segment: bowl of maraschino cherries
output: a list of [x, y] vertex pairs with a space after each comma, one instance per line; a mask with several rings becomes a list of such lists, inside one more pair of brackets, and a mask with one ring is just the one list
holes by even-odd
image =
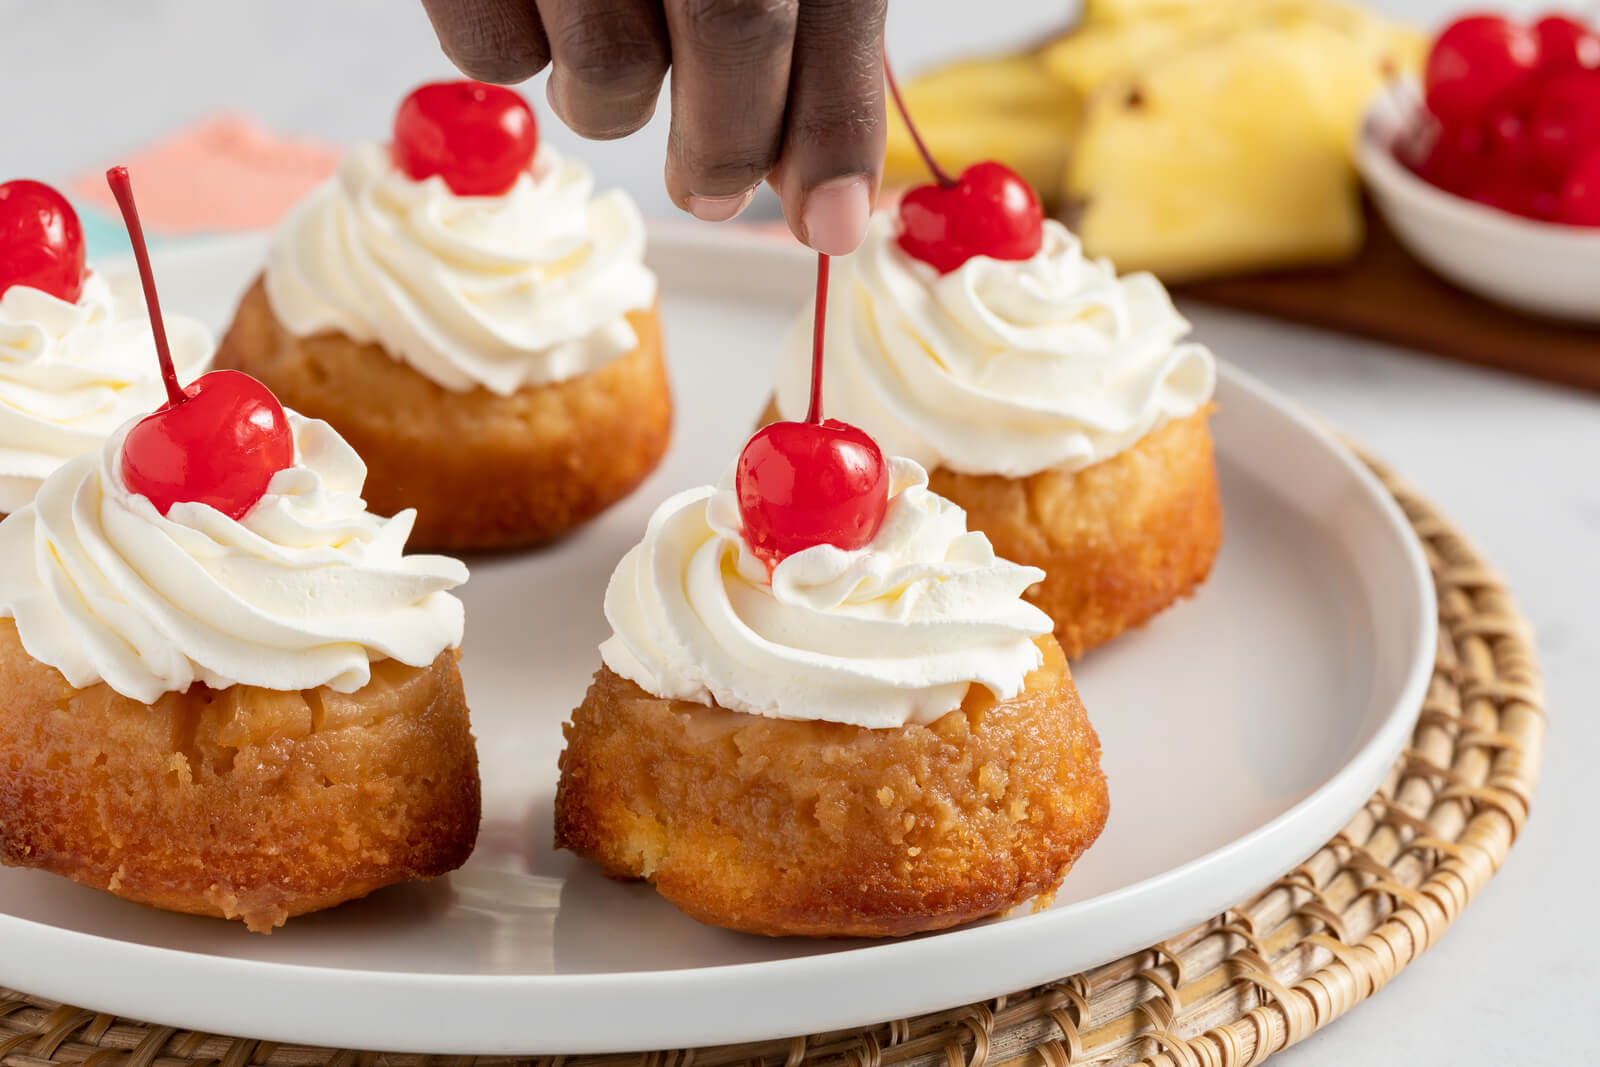
[[1432, 42], [1422, 86], [1403, 82], [1387, 89], [1369, 110], [1357, 150], [1362, 175], [1384, 218], [1408, 248], [1439, 275], [1477, 294], [1533, 313], [1600, 324], [1600, 30], [1575, 17], [1555, 13], [1525, 23], [1495, 14], [1471, 14], [1453, 21]]

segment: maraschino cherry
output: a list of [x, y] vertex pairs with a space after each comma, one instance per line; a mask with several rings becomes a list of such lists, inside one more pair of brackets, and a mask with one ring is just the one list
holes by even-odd
[[1597, 144], [1588, 154], [1580, 159], [1569, 174], [1562, 194], [1563, 219], [1577, 225], [1600, 227], [1600, 144]]
[[917, 129], [886, 61], [885, 74], [889, 90], [920, 154], [936, 182], [912, 188], [902, 196], [898, 210], [902, 229], [898, 243], [908, 254], [946, 274], [978, 255], [1004, 260], [1026, 260], [1038, 253], [1043, 241], [1043, 211], [1037, 196], [1029, 185], [1011, 169], [993, 160], [971, 165], [954, 179], [937, 164]]
[[439, 174], [454, 193], [464, 196], [495, 196], [507, 192], [533, 159], [538, 145], [537, 123], [530, 107], [518, 93], [501, 86], [463, 80], [422, 85], [405, 98], [396, 114], [391, 151], [394, 164], [418, 182]]
[[1432, 113], [1446, 123], [1464, 121], [1480, 114], [1535, 71], [1539, 62], [1539, 39], [1526, 27], [1500, 16], [1484, 14], [1459, 18], [1442, 32], [1429, 53], [1425, 74], [1425, 100]]
[[1538, 43], [1540, 67], [1548, 72], [1568, 70], [1600, 70], [1600, 38], [1585, 23], [1561, 14], [1549, 14], [1533, 24], [1532, 31]]
[[890, 483], [887, 465], [877, 443], [862, 430], [838, 420], [821, 418], [822, 367], [829, 257], [819, 254], [810, 403], [805, 422], [775, 422], [759, 430], [745, 445], [736, 468], [736, 491], [746, 542], [771, 568], [789, 555], [825, 543], [850, 551], [868, 545], [881, 527], [887, 508]]
[[85, 265], [85, 244], [79, 217], [66, 199], [53, 188], [41, 182], [21, 179], [0, 183], [0, 296], [15, 284], [38, 289], [73, 304], [79, 299], [87, 273]]
[[179, 501], [206, 504], [235, 520], [243, 517], [263, 496], [273, 475], [294, 463], [294, 441], [283, 407], [267, 387], [246, 374], [229, 370], [211, 371], [184, 389], [179, 384], [164, 327], [149, 259], [126, 168], [113, 167], [106, 176], [123, 215], [137, 262], [168, 402], [134, 426], [124, 440], [121, 457], [121, 477], [129, 491], [147, 497], [164, 516]]

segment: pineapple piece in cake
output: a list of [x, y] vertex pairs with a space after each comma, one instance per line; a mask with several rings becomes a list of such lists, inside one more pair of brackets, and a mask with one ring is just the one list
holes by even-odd
[[[1014, 169], [1046, 198], [1057, 191], [1082, 110], [1081, 95], [1052, 77], [1036, 55], [1030, 54], [960, 62], [919, 76], [902, 85], [906, 101], [931, 151], [946, 170], [956, 174], [970, 164], [987, 159], [999, 159]], [[897, 111], [890, 105], [884, 182], [890, 185], [915, 185], [931, 179]]]
[[1090, 100], [1062, 193], [1088, 251], [1112, 257], [1122, 269], [1150, 269], [1171, 280], [1332, 261], [1353, 255], [1364, 236], [1358, 182], [1350, 155], [1364, 106], [1386, 78], [1408, 61], [1393, 30], [1354, 9], [1319, 3], [1292, 14], [1284, 4], [1272, 16], [1210, 38], [1193, 40], [1105, 83]]

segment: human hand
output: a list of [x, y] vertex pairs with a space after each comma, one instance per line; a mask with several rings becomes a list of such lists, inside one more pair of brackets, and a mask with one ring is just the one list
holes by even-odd
[[762, 180], [773, 184], [794, 235], [822, 253], [847, 254], [860, 243], [878, 190], [884, 154], [883, 29], [886, 0], [422, 0], [446, 54], [466, 75], [483, 81], [513, 84], [551, 65], [547, 94], [551, 108], [577, 133], [596, 140], [621, 137], [640, 129], [652, 115], [667, 69], [672, 67], [671, 120], [665, 174], [668, 193], [681, 208], [708, 222], [730, 220], [748, 205]]

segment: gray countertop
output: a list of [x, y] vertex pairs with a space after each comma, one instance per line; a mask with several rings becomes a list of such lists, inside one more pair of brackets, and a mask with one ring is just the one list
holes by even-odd
[[[1275, 1061], [1291, 1067], [1403, 1063], [1495, 1064], [1592, 1062], [1594, 1045], [1585, 1027], [1600, 980], [1600, 936], [1586, 926], [1599, 870], [1591, 773], [1600, 753], [1600, 477], [1600, 397], [1528, 383], [1348, 338], [1192, 307], [1197, 331], [1216, 351], [1330, 418], [1404, 473], [1470, 534], [1505, 575], [1536, 631], [1548, 685], [1551, 727], [1544, 774], [1527, 830], [1500, 873], [1442, 941], [1373, 1000]], [[346, 143], [386, 129], [396, 99], [417, 82], [449, 72], [416, 0], [276, 0], [268, 4], [207, 0], [0, 0], [5, 57], [0, 82], [11, 102], [0, 121], [0, 176], [63, 177], [105, 164], [187, 122], [224, 109], [246, 112], [279, 129]], [[890, 14], [890, 48], [907, 71], [938, 58], [1030, 40], [1067, 13], [1068, 4], [995, 0], [979, 5], [948, 0], [902, 0]], [[582, 154], [604, 180], [627, 188], [653, 217], [675, 213], [660, 182], [665, 116], [628, 141], [584, 145]], [[1455, 5], [1442, 0], [1388, 0], [1380, 5], [1431, 23]], [[551, 120], [545, 134], [561, 145], [577, 140]], [[776, 212], [767, 198], [755, 210]]]

